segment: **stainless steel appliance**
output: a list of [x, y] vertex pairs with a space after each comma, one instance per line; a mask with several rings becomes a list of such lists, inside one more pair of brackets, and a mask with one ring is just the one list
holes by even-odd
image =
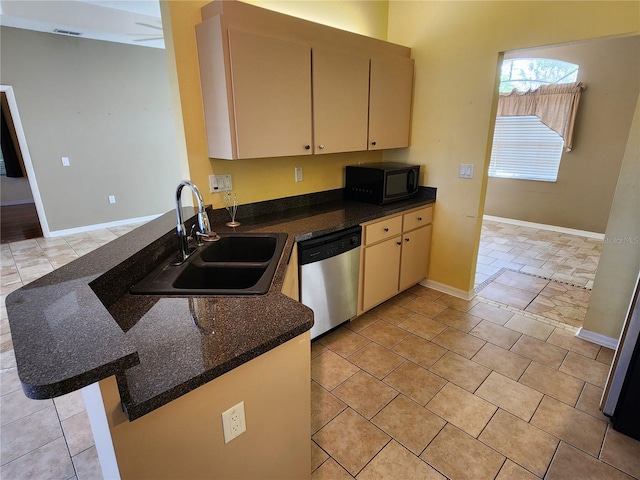
[[354, 200], [382, 205], [412, 197], [418, 192], [420, 166], [397, 163], [374, 163], [369, 164], [346, 166], [345, 173], [345, 190], [348, 197]]
[[300, 271], [300, 301], [314, 310], [314, 325], [310, 332], [312, 340], [355, 316], [357, 307], [361, 236], [362, 230], [360, 225], [298, 243]]
[[640, 273], [623, 328], [619, 344], [616, 350], [602, 400], [601, 405], [603, 413], [611, 417], [613, 428], [640, 441], [640, 417], [638, 410], [640, 403]]

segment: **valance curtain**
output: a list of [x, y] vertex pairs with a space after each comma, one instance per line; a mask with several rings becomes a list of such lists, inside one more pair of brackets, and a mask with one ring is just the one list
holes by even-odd
[[556, 132], [563, 138], [567, 151], [571, 151], [573, 138], [574, 125], [581, 93], [586, 88], [582, 82], [547, 85], [525, 92], [519, 92], [515, 90], [508, 94], [503, 94], [499, 96], [497, 116], [527, 116], [534, 115], [540, 118], [541, 122]]

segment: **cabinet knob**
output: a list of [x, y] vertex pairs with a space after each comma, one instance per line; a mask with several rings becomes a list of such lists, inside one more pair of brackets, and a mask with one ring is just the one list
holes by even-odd
[[408, 242], [411, 240], [409, 238], [405, 238], [405, 241]]
[[320, 150], [323, 150], [325, 148], [324, 145], [320, 144], [319, 147]]
[[305, 150], [310, 150], [311, 146], [310, 145], [306, 145], [304, 146]]
[[401, 245], [401, 242], [399, 241], [395, 243], [399, 246]]
[[389, 228], [384, 228], [384, 230], [385, 232], [389, 232]]
[[418, 221], [422, 221], [424, 219], [422, 217], [418, 217]]
[[373, 146], [376, 146], [377, 142], [375, 141], [371, 142], [372, 147]]

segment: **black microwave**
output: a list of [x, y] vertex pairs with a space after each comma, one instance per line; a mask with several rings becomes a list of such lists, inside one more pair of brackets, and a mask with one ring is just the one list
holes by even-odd
[[420, 166], [397, 163], [373, 163], [360, 165], [346, 166], [345, 181], [345, 189], [347, 197], [354, 200], [382, 205], [412, 197], [417, 193], [419, 186], [419, 176]]

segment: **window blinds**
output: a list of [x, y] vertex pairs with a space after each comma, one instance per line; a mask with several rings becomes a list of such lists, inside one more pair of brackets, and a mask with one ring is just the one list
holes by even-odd
[[494, 134], [489, 172], [489, 176], [507, 178], [556, 182], [564, 142], [562, 137], [541, 122], [537, 116], [509, 116], [507, 117], [497, 117]]

